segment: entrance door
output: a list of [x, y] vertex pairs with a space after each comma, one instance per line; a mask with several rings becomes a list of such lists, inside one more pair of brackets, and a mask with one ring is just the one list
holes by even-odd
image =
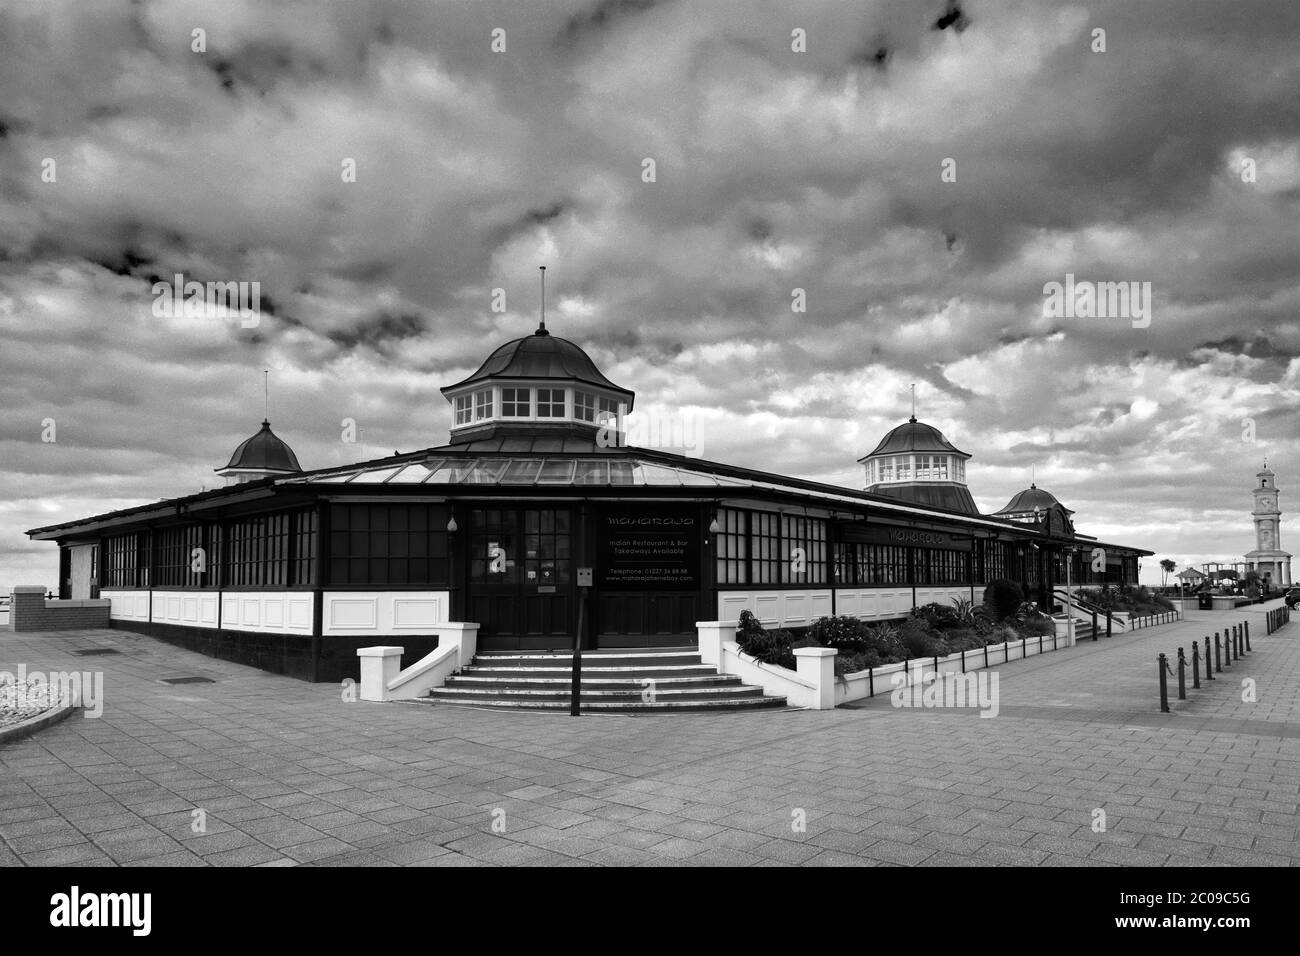
[[474, 509], [471, 514], [469, 602], [470, 619], [479, 622], [479, 647], [488, 650], [568, 648], [572, 646], [574, 594], [571, 554], [572, 515], [568, 508], [527, 508], [505, 507]]

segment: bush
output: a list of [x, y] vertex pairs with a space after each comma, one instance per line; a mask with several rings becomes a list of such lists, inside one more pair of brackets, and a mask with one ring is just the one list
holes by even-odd
[[923, 621], [932, 629], [942, 631], [961, 627], [961, 622], [955, 608], [937, 603], [931, 603], [911, 609], [910, 616]]
[[998, 579], [991, 582], [984, 591], [983, 600], [985, 606], [989, 608], [998, 619], [1002, 620], [1013, 616], [1024, 600], [1023, 592], [1019, 584], [1007, 579]]
[[743, 611], [740, 617], [737, 642], [742, 651], [762, 662], [786, 668], [792, 670], [796, 670], [796, 660], [793, 653], [793, 642], [790, 633], [784, 630], [766, 631], [750, 611]]
[[809, 629], [808, 636], [821, 645], [837, 649], [841, 654], [861, 652], [867, 648], [867, 625], [859, 619], [845, 615], [819, 617]]
[[1021, 636], [1035, 637], [1041, 635], [1050, 635], [1055, 633], [1055, 625], [1052, 619], [1046, 615], [1038, 615], [1033, 617], [1028, 617], [1023, 623], [1018, 625], [1017, 629]]
[[948, 653], [943, 641], [930, 627], [925, 621], [919, 618], [908, 618], [899, 628], [899, 638], [909, 658], [941, 656]]

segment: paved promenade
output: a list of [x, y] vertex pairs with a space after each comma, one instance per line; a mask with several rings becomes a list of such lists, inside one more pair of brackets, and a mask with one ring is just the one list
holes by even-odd
[[[571, 716], [401, 704], [344, 703], [338, 685], [312, 685], [203, 657], [127, 631], [0, 634], [0, 670], [103, 670], [106, 700], [102, 718], [72, 717], [32, 738], [0, 745], [0, 865], [885, 865], [1296, 865], [1300, 860], [1300, 621], [1266, 638], [1262, 605], [1231, 613], [1191, 612], [1187, 620], [999, 666], [1000, 714], [988, 720], [973, 710], [894, 709], [886, 697], [831, 712]], [[1155, 656], [1244, 619], [1251, 622], [1253, 653], [1167, 714], [1158, 712]], [[1256, 681], [1256, 703], [1242, 702], [1242, 679]], [[214, 683], [170, 685], [163, 678], [198, 676]], [[117, 655], [77, 657], [74, 650], [112, 648]], [[205, 832], [194, 832], [195, 810], [204, 811]]]

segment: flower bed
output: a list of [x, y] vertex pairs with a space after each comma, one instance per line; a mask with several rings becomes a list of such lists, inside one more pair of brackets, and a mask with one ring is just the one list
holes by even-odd
[[0, 728], [18, 724], [57, 708], [62, 704], [57, 684], [51, 685], [44, 680], [27, 679], [20, 685], [14, 675], [0, 672]]

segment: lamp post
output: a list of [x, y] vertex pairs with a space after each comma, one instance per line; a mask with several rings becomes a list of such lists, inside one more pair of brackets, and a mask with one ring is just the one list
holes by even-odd
[[1066, 585], [1067, 639], [1067, 646], [1074, 646], [1074, 628], [1072, 610], [1073, 606], [1072, 595], [1072, 565], [1075, 547], [1066, 547], [1065, 551], [1066, 561]]

